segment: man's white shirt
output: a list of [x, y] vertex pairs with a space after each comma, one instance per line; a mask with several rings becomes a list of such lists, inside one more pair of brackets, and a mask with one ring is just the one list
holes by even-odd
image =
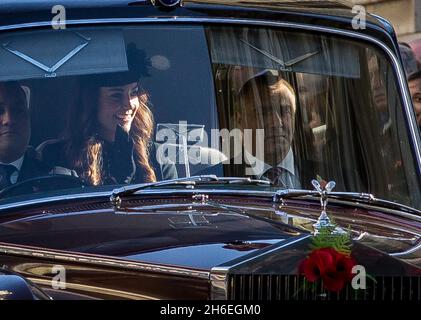
[[[301, 186], [296, 184], [299, 182], [298, 176], [296, 174], [296, 170], [295, 166], [294, 155], [291, 147], [283, 160], [277, 164], [277, 168], [281, 168], [289, 172], [287, 184], [292, 187], [297, 188], [301, 188]], [[250, 165], [249, 169], [251, 170], [253, 177], [254, 175], [257, 179], [261, 179], [264, 174], [273, 167], [256, 157], [251, 155], [246, 149], [244, 153], [248, 165]], [[295, 177], [295, 180], [290, 178]]]

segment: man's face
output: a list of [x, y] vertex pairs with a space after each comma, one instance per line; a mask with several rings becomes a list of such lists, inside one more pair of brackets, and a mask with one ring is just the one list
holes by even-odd
[[20, 158], [24, 153], [28, 145], [30, 136], [30, 122], [25, 93], [19, 86], [0, 84], [0, 161], [8, 163], [12, 162]]
[[[242, 116], [242, 125], [244, 129], [253, 129], [253, 137], [258, 129], [264, 129], [264, 159], [260, 159], [270, 165], [275, 166], [284, 159], [290, 149], [294, 133], [295, 112], [294, 95], [285, 88], [281, 89], [277, 85], [269, 86], [269, 90], [263, 89], [260, 93], [260, 97], [254, 97], [250, 94], [251, 101], [246, 104], [249, 106], [246, 114]], [[259, 158], [262, 156], [255, 155]]]
[[414, 107], [417, 121], [419, 127], [421, 128], [421, 78], [417, 78], [410, 81], [409, 82], [409, 87]]
[[375, 107], [380, 113], [388, 113], [388, 106], [385, 75], [380, 69], [379, 63], [377, 57], [374, 56], [368, 59], [368, 64], [370, 75], [370, 83], [374, 101]]

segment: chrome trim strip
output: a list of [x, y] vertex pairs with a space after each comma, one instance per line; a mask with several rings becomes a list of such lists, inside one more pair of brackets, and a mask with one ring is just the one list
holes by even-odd
[[[419, 216], [421, 216], [421, 210], [416, 209], [405, 205], [387, 200], [376, 198], [374, 195], [366, 193], [348, 192], [330, 192], [328, 196], [329, 200], [336, 199], [340, 201], [354, 201], [358, 203], [360, 202], [365, 204], [382, 207], [384, 205], [392, 206], [392, 208], [387, 208], [391, 210], [404, 211], [410, 211], [412, 215], [414, 211]], [[307, 197], [313, 198], [314, 197], [319, 197], [320, 192], [315, 190], [289, 189], [278, 189], [275, 193], [273, 199], [273, 203], [280, 203], [284, 202], [288, 199], [295, 199]]]
[[407, 256], [405, 255], [411, 254], [419, 250], [421, 250], [421, 241], [419, 244], [407, 250], [402, 252], [390, 253], [389, 255], [396, 257]]
[[[111, 296], [125, 299], [142, 300], [158, 300], [158, 298], [142, 294], [134, 293], [125, 291], [110, 289], [103, 287], [97, 287], [86, 285], [69, 282], [66, 282], [66, 290], [71, 291], [76, 289], [78, 293], [83, 292], [83, 294], [90, 293], [94, 292], [103, 295], [111, 295]], [[40, 279], [41, 278], [26, 277], [26, 278], [39, 286], [49, 289], [52, 287], [52, 280]]]
[[[141, 194], [137, 194], [136, 196], [143, 196], [158, 195], [163, 193], [167, 195], [188, 195], [198, 193], [222, 195], [261, 197], [273, 199], [276, 190], [272, 191], [248, 190], [235, 189], [231, 190], [217, 189], [203, 189], [199, 187], [198, 189], [181, 189], [177, 190], [171, 189], [155, 189], [143, 190]], [[356, 200], [355, 202], [351, 201], [335, 199], [330, 197], [329, 202], [331, 203], [342, 204], [350, 206], [356, 206], [368, 210], [372, 210], [395, 215], [421, 222], [421, 216], [416, 215], [402, 211], [393, 209], [385, 208], [379, 206], [361, 203]], [[318, 196], [312, 196], [304, 197], [294, 199], [286, 199], [284, 203], [286, 203], [290, 200], [295, 200], [299, 201], [301, 199], [319, 201]]]
[[374, 205], [367, 204], [361, 203], [357, 201], [355, 202], [336, 199], [329, 199], [329, 203], [333, 203], [343, 205], [352, 206], [360, 208], [367, 210], [371, 210], [376, 211], [401, 217], [408, 219], [414, 220], [418, 222], [421, 222], [421, 214], [420, 216], [409, 213], [406, 212], [393, 209], [386, 208]]
[[[266, 191], [234, 190], [227, 190], [205, 189], [182, 189], [178, 190], [172, 189], [158, 189], [156, 190], [143, 190], [141, 194], [137, 194], [134, 196], [138, 197], [166, 193], [164, 194], [177, 195], [204, 193], [219, 194], [253, 196], [261, 196], [273, 198], [273, 191]], [[66, 201], [78, 199], [88, 199], [105, 197], [108, 202], [110, 196], [112, 195], [112, 191], [108, 191], [104, 192], [98, 192], [80, 193], [68, 195], [57, 196], [34, 199], [0, 205], [0, 214], [1, 216], [1, 211], [9, 209], [14, 209], [30, 205], [46, 204], [51, 202], [62, 201]]]
[[[223, 189], [182, 189], [181, 190], [169, 189], [143, 190], [141, 194], [137, 194], [136, 197], [156, 195], [189, 195], [197, 193], [213, 194], [227, 196], [244, 196], [268, 198], [269, 202], [272, 200], [276, 190], [274, 191], [247, 190], [235, 189], [231, 190]], [[104, 201], [108, 201], [112, 191], [107, 192], [85, 193], [78, 194], [58, 196], [38, 199], [34, 199], [10, 204], [0, 205], [0, 216], [3, 210], [20, 208], [24, 206], [46, 204], [58, 201], [66, 201], [78, 199], [85, 199], [99, 197], [97, 198], [104, 197]], [[358, 207], [367, 210], [371, 210], [393, 215], [421, 222], [421, 216], [416, 215], [402, 211], [357, 202], [340, 200], [332, 198], [328, 200], [331, 203]], [[310, 200], [319, 201], [317, 197], [310, 196], [308, 197], [302, 197], [301, 200]], [[288, 199], [284, 202], [287, 203]]]
[[69, 263], [80, 263], [103, 267], [109, 267], [120, 268], [138, 271], [171, 274], [177, 276], [183, 276], [199, 278], [208, 280], [210, 274], [209, 272], [178, 267], [173, 267], [149, 263], [144, 263], [131, 260], [127, 260], [110, 257], [91, 255], [86, 255], [78, 253], [72, 253], [57, 251], [49, 249], [30, 248], [4, 243], [0, 243], [0, 254], [29, 257], [36, 259], [47, 259], [50, 261], [59, 261]]
[[[67, 195], [63, 195], [50, 197], [46, 197], [22, 201], [0, 205], [0, 214], [1, 216], [1, 211], [9, 209], [14, 209], [30, 205], [46, 204], [52, 202], [62, 201], [66, 201], [78, 199], [91, 199], [97, 197], [110, 197], [110, 191], [106, 192], [98, 192], [80, 193]], [[67, 190], [63, 190], [64, 193]]]
[[218, 271], [211, 271], [210, 278], [210, 299], [213, 300], [228, 300], [228, 292], [227, 273]]

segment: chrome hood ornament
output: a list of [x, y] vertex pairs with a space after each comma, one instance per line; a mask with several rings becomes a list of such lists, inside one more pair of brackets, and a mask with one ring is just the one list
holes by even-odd
[[327, 206], [329, 193], [333, 190], [336, 185], [335, 181], [326, 182], [322, 179], [320, 183], [318, 180], [313, 179], [311, 182], [313, 186], [320, 196], [320, 203], [322, 211], [316, 223], [313, 225], [314, 229], [314, 235], [317, 235], [320, 231], [322, 229], [326, 228], [330, 230], [331, 234], [342, 234], [346, 233], [344, 230], [333, 223], [331, 221], [327, 214], [326, 209]]

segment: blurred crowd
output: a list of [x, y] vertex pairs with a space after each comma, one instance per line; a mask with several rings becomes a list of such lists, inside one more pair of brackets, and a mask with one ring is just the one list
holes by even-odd
[[409, 88], [415, 111], [416, 118], [418, 125], [421, 131], [421, 39], [418, 39], [411, 42], [407, 43], [400, 42], [400, 49], [403, 62], [408, 82]]

